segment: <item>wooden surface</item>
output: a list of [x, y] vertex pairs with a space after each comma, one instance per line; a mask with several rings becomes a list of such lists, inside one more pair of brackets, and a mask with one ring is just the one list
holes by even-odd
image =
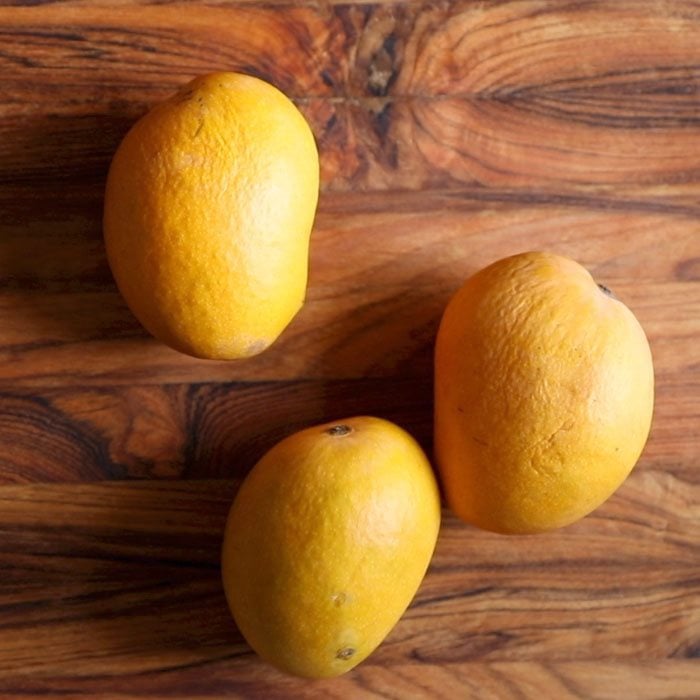
[[[0, 698], [558, 698], [700, 698], [700, 3], [691, 1], [289, 2], [151, 2], [132, 0], [0, 1], [0, 527]], [[500, 256], [540, 247], [576, 257], [633, 309], [649, 334], [657, 370], [657, 400], [652, 435], [639, 465], [619, 492], [592, 516], [555, 534], [516, 538], [491, 535], [460, 524], [446, 511], [436, 556], [412, 607], [377, 652], [356, 670], [333, 681], [307, 682], [283, 676], [259, 661], [242, 640], [226, 611], [219, 581], [218, 558], [223, 521], [240, 479], [272, 443], [300, 426], [364, 412], [395, 419], [431, 449], [432, 340], [445, 302], [467, 275]], [[258, 358], [240, 363], [206, 362], [179, 355], [148, 337], [119, 298], [105, 262], [100, 223], [104, 179], [111, 155], [130, 124], [152, 104], [195, 75], [217, 69], [240, 69], [271, 80], [294, 98], [311, 122], [321, 150], [323, 191], [313, 239], [308, 303], [278, 343]]]

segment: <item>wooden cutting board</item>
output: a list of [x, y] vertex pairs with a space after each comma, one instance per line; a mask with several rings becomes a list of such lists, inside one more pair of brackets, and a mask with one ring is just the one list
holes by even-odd
[[[556, 698], [700, 698], [700, 2], [670, 0], [430, 2], [149, 2], [145, 0], [4, 0], [0, 6], [0, 698]], [[433, 564], [411, 608], [376, 653], [353, 672], [331, 681], [300, 681], [275, 672], [248, 649], [227, 613], [219, 581], [218, 558], [224, 517], [241, 478], [272, 443], [301, 426], [360, 413], [381, 415], [405, 427], [431, 450], [432, 341], [444, 303], [470, 273], [501, 256], [528, 249], [547, 249], [575, 257], [634, 310], [650, 337], [657, 371], [657, 400], [652, 435], [637, 469], [615, 496], [586, 520], [553, 534], [514, 538], [492, 535], [461, 524], [447, 512]], [[308, 302], [280, 341], [257, 359], [233, 363], [197, 361], [170, 350], [147, 336], [126, 308], [110, 277], [101, 240], [102, 191], [110, 157], [127, 129], [148, 107], [197, 74], [223, 69], [247, 71], [275, 83], [296, 101], [313, 126], [322, 154], [322, 196], [313, 238]]]

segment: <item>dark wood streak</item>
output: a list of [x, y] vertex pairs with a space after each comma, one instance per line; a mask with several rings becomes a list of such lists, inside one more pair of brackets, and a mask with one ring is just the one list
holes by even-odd
[[[106, 687], [113, 675], [158, 685], [204, 665], [216, 681], [207, 692], [246, 692], [249, 682], [296, 688], [296, 681], [272, 673], [250, 654], [225, 612], [217, 565], [223, 522], [236, 487], [236, 481], [196, 481], [187, 483], [165, 482], [4, 486], [0, 490], [0, 562], [9, 575], [0, 586], [0, 610], [4, 633], [0, 638], [0, 692], [13, 692], [15, 671], [32, 667], [33, 683], [81, 687], [86, 694]], [[640, 538], [635, 521], [640, 515], [632, 504], [616, 497], [591, 519], [544, 537], [509, 538], [472, 530], [446, 514], [435, 559], [413, 605], [386, 642], [363, 668], [345, 680], [352, 687], [374, 668], [399, 669], [407, 663], [439, 664], [449, 676], [470, 664], [518, 661], [534, 663], [545, 652], [550, 663], [580, 662], [610, 653], [633, 664], [642, 648], [648, 660], [693, 655], [700, 621], [692, 605], [700, 592], [697, 559], [698, 524], [669, 493], [664, 501], [669, 526], [659, 531], [648, 516]], [[610, 535], [617, 543], [604, 562], [590, 557], [600, 545], [610, 550]], [[629, 488], [649, 492], [642, 482], [635, 479]], [[637, 559], [643, 548], [660, 558]], [[683, 533], [684, 542], [673, 541], [674, 532]], [[425, 620], [440, 621], [428, 632]], [[22, 533], [6, 528], [22, 523]], [[673, 552], [685, 550], [685, 558], [675, 558]]]
[[41, 480], [62, 480], [66, 478], [73, 480], [91, 480], [95, 478], [117, 478], [124, 473], [108, 462], [103, 451], [103, 444], [94, 434], [81, 430], [80, 423], [69, 419], [42, 397], [35, 395], [4, 394], [0, 398], [0, 433], [2, 441], [13, 446], [12, 457], [6, 456], [0, 469], [3, 481], [15, 482]]
[[243, 476], [272, 445], [295, 430], [333, 418], [340, 419], [360, 414], [377, 414], [401, 424], [430, 450], [430, 408], [432, 400], [430, 382], [396, 380], [377, 382], [360, 381], [182, 385], [145, 388], [103, 388], [92, 391], [0, 392], [0, 442], [15, 446], [0, 465], [0, 483], [88, 481], [107, 479], [155, 477], [209, 478]]
[[[432, 383], [429, 377], [415, 377], [378, 379], [170, 385], [164, 386], [28, 389], [0, 392], [0, 442], [13, 446], [0, 463], [0, 483], [84, 481], [127, 478], [206, 478], [244, 475], [272, 445], [298, 428], [357, 415], [377, 415], [397, 422], [412, 433], [430, 454], [432, 439]], [[687, 396], [688, 406], [677, 406], [662, 384], [657, 401], [655, 426], [642, 463], [684, 478], [693, 472], [694, 427], [700, 419], [694, 397], [697, 385], [689, 383], [680, 397]], [[680, 425], [687, 434], [680, 439], [675, 432]], [[639, 503], [641, 509], [649, 509], [649, 504]]]

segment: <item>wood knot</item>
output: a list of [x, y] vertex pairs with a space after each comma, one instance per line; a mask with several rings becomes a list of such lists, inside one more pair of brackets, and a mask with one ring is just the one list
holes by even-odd
[[370, 65], [368, 79], [368, 84], [370, 91], [373, 95], [382, 96], [387, 94], [389, 83], [392, 77], [392, 73], [390, 69], [380, 67], [381, 63], [377, 62]]
[[396, 76], [396, 53], [395, 49], [396, 43], [396, 38], [392, 33], [384, 38], [382, 44], [372, 57], [368, 67], [368, 78], [367, 82], [370, 93], [374, 96], [386, 96], [390, 86]]

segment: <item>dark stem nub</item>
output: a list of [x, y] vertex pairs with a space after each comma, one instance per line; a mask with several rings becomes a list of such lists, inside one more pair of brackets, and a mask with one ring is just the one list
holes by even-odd
[[608, 296], [614, 299], [616, 298], [614, 293], [606, 286], [599, 283], [597, 285], [602, 292]]
[[353, 430], [350, 426], [343, 424], [339, 424], [331, 427], [326, 430], [329, 435], [336, 436], [343, 436], [348, 434]]
[[355, 649], [350, 647], [344, 647], [346, 648], [339, 649], [336, 654], [336, 658], [343, 660], [347, 660], [353, 656], [355, 652]]

